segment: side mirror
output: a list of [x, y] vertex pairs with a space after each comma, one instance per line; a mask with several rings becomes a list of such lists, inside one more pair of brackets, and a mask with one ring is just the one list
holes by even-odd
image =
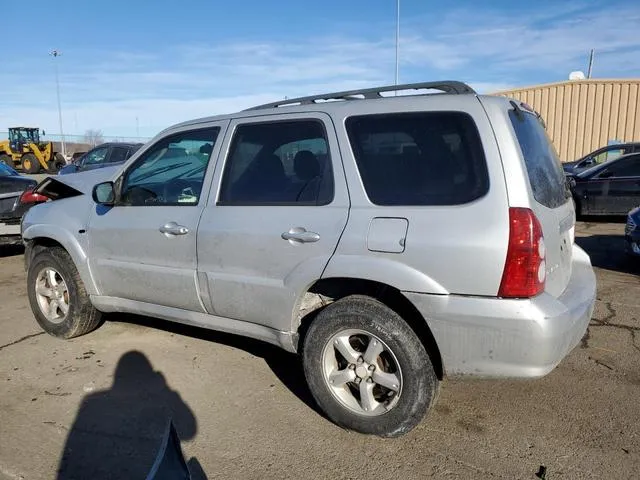
[[593, 165], [595, 162], [594, 158], [590, 157], [589, 157], [584, 161], [584, 165]]
[[100, 205], [109, 206], [113, 206], [115, 203], [115, 187], [113, 182], [104, 182], [94, 186], [92, 193], [92, 197], [95, 202]]
[[43, 130], [42, 129], [41, 134], [42, 136], [46, 136], [46, 132]]

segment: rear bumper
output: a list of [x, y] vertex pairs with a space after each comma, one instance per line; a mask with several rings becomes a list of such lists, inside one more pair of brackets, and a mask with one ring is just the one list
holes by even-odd
[[0, 219], [0, 244], [17, 244], [21, 243], [21, 235], [19, 219], [17, 223], [11, 219]]
[[439, 348], [446, 375], [473, 375], [485, 377], [539, 377], [547, 374], [577, 345], [585, 333], [593, 312], [596, 295], [596, 280], [588, 255], [574, 244], [572, 274], [569, 283], [563, 294], [557, 298], [545, 293], [531, 299], [518, 300], [450, 295], [429, 295], [405, 292], [405, 296], [417, 307], [427, 321]]

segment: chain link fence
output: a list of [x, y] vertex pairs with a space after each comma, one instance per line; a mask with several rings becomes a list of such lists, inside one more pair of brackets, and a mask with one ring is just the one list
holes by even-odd
[[[103, 143], [112, 142], [145, 143], [152, 137], [137, 137], [117, 136], [101, 135], [95, 138], [89, 138], [84, 135], [68, 135], [64, 134], [65, 145], [65, 149], [68, 159], [76, 152], [85, 152], [98, 145]], [[54, 145], [54, 151], [62, 152], [62, 136], [58, 134], [47, 134], [40, 137], [41, 141], [47, 142], [51, 141]], [[0, 131], [0, 141], [8, 139], [8, 131]]]

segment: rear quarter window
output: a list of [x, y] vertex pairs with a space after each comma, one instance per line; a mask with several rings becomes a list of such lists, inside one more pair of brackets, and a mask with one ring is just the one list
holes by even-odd
[[564, 172], [556, 151], [539, 119], [533, 114], [509, 110], [509, 116], [522, 153], [533, 195], [537, 202], [549, 208], [556, 208], [564, 204], [570, 195], [567, 189]]
[[487, 193], [489, 186], [487, 167], [481, 142], [475, 123], [469, 115], [461, 112], [414, 112], [406, 113], [357, 116], [346, 119], [346, 129], [364, 187], [371, 202], [377, 205], [394, 205], [417, 206], [464, 204], [477, 199]]

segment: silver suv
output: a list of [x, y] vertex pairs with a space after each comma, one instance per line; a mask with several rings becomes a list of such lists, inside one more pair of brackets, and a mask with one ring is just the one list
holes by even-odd
[[[574, 211], [560, 163], [538, 115], [526, 105], [503, 97], [481, 96], [460, 82], [438, 82], [344, 92], [287, 100], [233, 114], [183, 122], [160, 133], [120, 168], [47, 179], [37, 190], [53, 200], [30, 210], [23, 221], [30, 305], [41, 328], [58, 337], [69, 338], [90, 332], [100, 325], [105, 312], [130, 312], [253, 337], [300, 354], [308, 384], [317, 403], [335, 423], [360, 432], [385, 436], [399, 436], [417, 425], [435, 401], [444, 375], [539, 378], [552, 370], [583, 337], [594, 307], [596, 284], [589, 257], [574, 242]], [[412, 95], [394, 95], [412, 89]]]

